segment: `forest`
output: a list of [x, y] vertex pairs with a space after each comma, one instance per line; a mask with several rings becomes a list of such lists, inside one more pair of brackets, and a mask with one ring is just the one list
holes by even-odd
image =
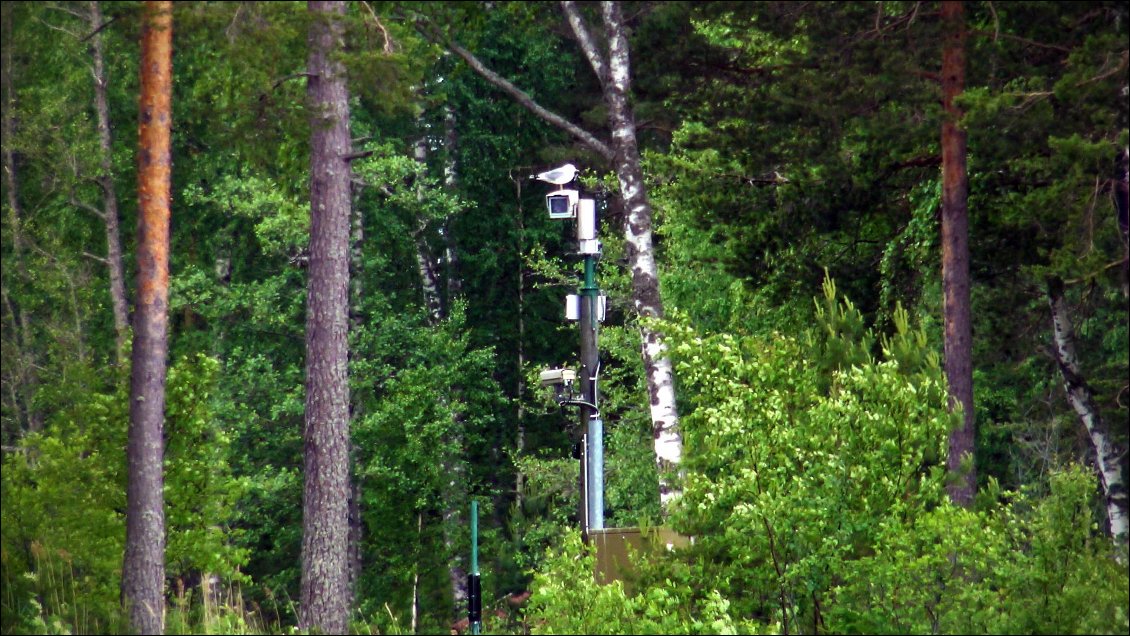
[[[96, 1], [1, 2], [2, 30], [0, 625], [4, 634], [413, 633], [589, 634], [1130, 633], [1128, 478], [1130, 474], [1130, 5], [1124, 2], [740, 2]], [[645, 538], [616, 576], [602, 576], [602, 531], [628, 528]], [[565, 399], [558, 370], [563, 368], [577, 373]]]

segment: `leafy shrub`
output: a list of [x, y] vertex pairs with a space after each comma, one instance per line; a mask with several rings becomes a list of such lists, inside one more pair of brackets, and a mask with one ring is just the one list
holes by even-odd
[[530, 626], [538, 633], [703, 633], [762, 632], [853, 633], [1125, 633], [1130, 629], [1125, 561], [1092, 516], [1096, 477], [1084, 468], [1067, 465], [1054, 473], [1045, 497], [1035, 491], [1005, 492], [992, 480], [973, 509], [954, 507], [945, 495], [947, 435], [959, 419], [947, 411], [945, 386], [936, 356], [902, 310], [895, 311], [896, 334], [880, 338], [882, 360], [872, 359], [872, 337], [853, 305], [839, 299], [829, 281], [817, 312], [817, 329], [796, 338], [698, 334], [684, 325], [668, 325], [683, 390], [693, 398], [683, 419], [685, 491], [671, 520], [677, 530], [696, 538], [692, 546], [666, 554], [637, 555], [632, 594], [619, 582], [602, 587], [593, 580], [592, 560], [574, 533], [536, 576]]

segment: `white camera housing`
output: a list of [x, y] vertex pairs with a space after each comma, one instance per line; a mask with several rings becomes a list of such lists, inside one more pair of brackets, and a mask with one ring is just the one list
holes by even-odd
[[575, 381], [576, 375], [575, 371], [568, 369], [559, 368], [557, 369], [550, 369], [540, 372], [540, 382], [542, 386], [556, 386], [560, 385], [569, 386]]
[[576, 190], [562, 189], [550, 193], [546, 195], [547, 210], [551, 219], [571, 219], [576, 217], [577, 203], [579, 199], [579, 192]]

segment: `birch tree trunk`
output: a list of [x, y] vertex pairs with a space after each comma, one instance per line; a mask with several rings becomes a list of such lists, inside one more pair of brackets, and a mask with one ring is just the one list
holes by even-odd
[[[663, 318], [664, 314], [653, 245], [652, 224], [652, 210], [643, 176], [637, 142], [634, 115], [629, 103], [630, 83], [629, 51], [619, 2], [601, 2], [601, 9], [609, 48], [608, 63], [608, 80], [604, 87], [615, 154], [614, 163], [626, 214], [624, 233], [627, 246], [635, 309], [641, 318]], [[660, 476], [659, 485], [662, 510], [667, 511], [669, 503], [681, 493], [665, 478], [670, 469], [678, 467], [681, 461], [682, 443], [674, 392], [672, 364], [660, 333], [646, 323], [641, 326], [642, 345], [641, 350], [647, 381], [656, 460]]]
[[973, 461], [975, 435], [972, 372], [972, 353], [967, 199], [968, 189], [966, 166], [966, 133], [957, 126], [962, 113], [954, 101], [963, 92], [965, 73], [965, 31], [962, 2], [943, 2], [941, 12], [944, 31], [942, 70], [942, 85], [944, 116], [941, 135], [942, 155], [942, 267], [944, 303], [944, 366], [950, 397], [950, 409], [962, 409], [963, 425], [950, 433], [947, 468], [951, 475], [947, 490], [952, 502], [969, 507], [976, 491], [976, 474]]
[[304, 431], [304, 478], [301, 594], [299, 629], [345, 634], [350, 606], [348, 560], [349, 441], [348, 332], [350, 207], [350, 156], [349, 109], [344, 67], [335, 57], [342, 47], [344, 1], [309, 1], [310, 17], [307, 98], [311, 116], [311, 217], [306, 328], [306, 393]]
[[162, 634], [164, 626], [165, 524], [163, 505], [163, 438], [167, 345], [168, 258], [171, 191], [172, 5], [171, 1], [145, 3], [141, 51], [138, 171], [139, 218], [138, 225], [138, 302], [135, 314], [131, 377], [126, 532], [122, 579], [122, 597], [133, 629], [140, 634]]
[[[418, 216], [415, 235], [416, 256], [421, 285], [424, 304], [427, 309], [431, 324], [436, 325], [442, 318], [442, 302], [439, 291], [439, 281], [434, 260], [431, 255], [424, 236], [427, 220], [424, 216]], [[427, 158], [427, 145], [425, 137], [416, 142], [414, 149], [414, 159], [421, 165], [426, 164]], [[423, 195], [422, 186], [418, 186], [418, 199], [422, 201]]]
[[1073, 326], [1065, 300], [1063, 280], [1052, 278], [1047, 281], [1047, 294], [1052, 318], [1054, 351], [1057, 364], [1061, 372], [1068, 401], [1088, 433], [1095, 451], [1096, 463], [1104, 493], [1111, 534], [1117, 543], [1125, 545], [1128, 535], [1127, 489], [1122, 474], [1120, 459], [1126, 450], [1117, 447], [1111, 437], [1109, 426], [1102, 417], [1092, 390], [1082, 375], [1076, 352]]
[[[443, 236], [445, 241], [445, 259], [446, 304], [445, 315], [450, 313], [450, 304], [462, 294], [462, 281], [459, 275], [459, 252], [457, 239], [453, 230], [453, 217], [449, 215], [444, 221], [442, 227]], [[445, 105], [444, 111], [444, 189], [454, 192], [457, 184], [458, 174], [456, 155], [458, 140], [456, 125], [456, 116], [450, 105]]]
[[119, 225], [119, 208], [113, 180], [112, 146], [107, 89], [108, 82], [105, 69], [101, 29], [103, 21], [99, 1], [91, 1], [89, 19], [91, 29], [94, 34], [91, 39], [91, 52], [93, 61], [95, 96], [95, 107], [101, 155], [98, 182], [103, 192], [102, 218], [106, 229], [107, 251], [106, 263], [109, 273], [111, 302], [113, 314], [117, 349], [117, 360], [122, 361], [128, 329], [128, 304], [125, 288]]

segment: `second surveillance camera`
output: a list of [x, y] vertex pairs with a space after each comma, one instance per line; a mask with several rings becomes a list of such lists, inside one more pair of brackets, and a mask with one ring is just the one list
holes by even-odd
[[571, 385], [577, 376], [574, 370], [558, 368], [545, 370], [540, 373], [540, 382], [542, 386]]

